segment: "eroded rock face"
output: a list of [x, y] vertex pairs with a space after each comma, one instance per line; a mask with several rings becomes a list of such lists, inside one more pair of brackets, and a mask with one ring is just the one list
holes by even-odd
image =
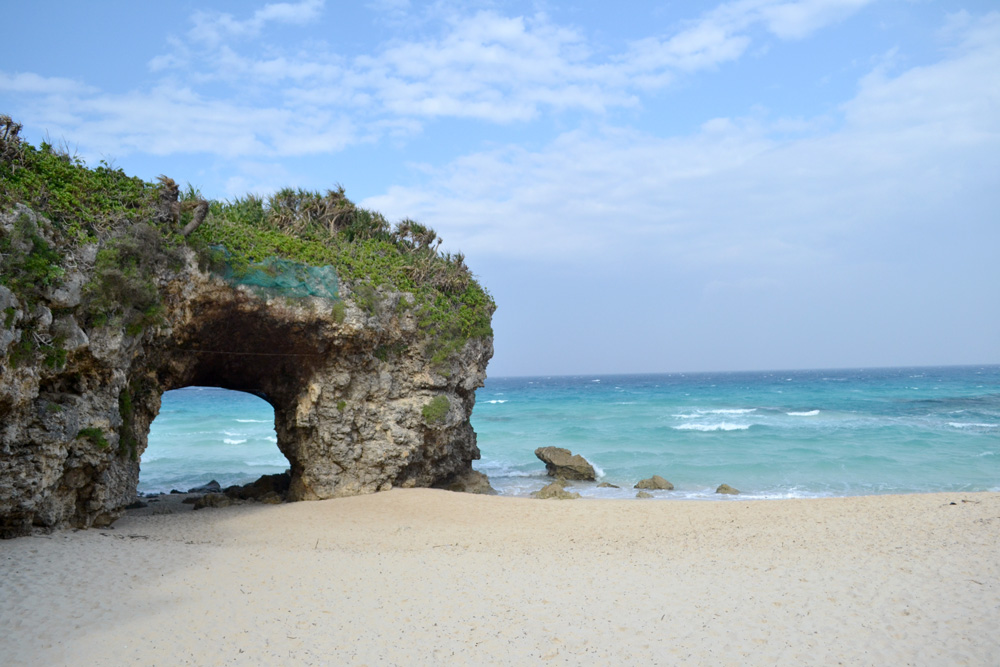
[[[255, 393], [274, 407], [278, 447], [291, 463], [290, 500], [324, 499], [401, 487], [430, 486], [468, 473], [479, 452], [469, 419], [492, 352], [492, 339], [473, 339], [443, 362], [432, 365], [414, 313], [398, 303], [410, 295], [384, 292], [365, 311], [354, 304], [349, 286], [341, 285], [342, 304], [326, 299], [264, 296], [200, 270], [189, 250], [182, 267], [160, 272], [156, 277], [164, 308], [160, 324], [131, 335], [119, 328], [84, 327], [75, 305], [94, 259], [83, 251], [73, 261], [73, 275], [31, 310], [0, 286], [0, 460], [0, 534], [7, 537], [55, 527], [108, 525], [135, 499], [141, 458], [163, 391], [194, 385], [213, 386]], [[27, 335], [58, 338], [67, 355], [61, 363], [15, 363], [8, 352]], [[424, 408], [434, 400], [438, 409], [429, 421]]]

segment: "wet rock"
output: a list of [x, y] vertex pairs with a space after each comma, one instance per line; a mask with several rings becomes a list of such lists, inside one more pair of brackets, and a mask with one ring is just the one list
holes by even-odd
[[290, 473], [287, 472], [269, 475], [264, 475], [248, 485], [227, 487], [224, 494], [233, 499], [248, 500], [259, 500], [268, 495], [273, 495], [283, 500], [286, 496], [290, 487], [291, 479]]
[[564, 489], [564, 484], [556, 481], [533, 493], [532, 496], [538, 499], [557, 499], [561, 500], [572, 499], [577, 499], [581, 497], [579, 493], [569, 492]]
[[223, 494], [217, 493], [209, 493], [197, 499], [193, 506], [194, 511], [205, 508], [218, 508], [227, 507], [233, 504], [233, 500]]
[[536, 449], [534, 454], [545, 464], [548, 475], [554, 477], [561, 477], [568, 480], [575, 480], [596, 481], [596, 475], [593, 467], [583, 456], [573, 454], [569, 449], [549, 446]]
[[603, 482], [599, 484], [598, 483], [598, 488], [613, 488], [617, 489], [621, 487], [618, 486], [607, 482]]
[[125, 507], [126, 510], [133, 510], [140, 509], [148, 507], [148, 503], [144, 502], [140, 500], [137, 500], [130, 504]]
[[265, 504], [280, 504], [286, 501], [285, 500], [284, 497], [273, 491], [271, 491], [258, 498], [258, 502]]
[[639, 491], [636, 495], [635, 497], [639, 499], [646, 499], [653, 498], [655, 497], [651, 494], [645, 491]]
[[218, 493], [222, 491], [221, 485], [216, 480], [212, 480], [207, 484], [189, 489], [186, 493], [198, 493], [202, 494], [213, 493]]
[[653, 475], [652, 477], [641, 480], [634, 487], [635, 489], [654, 490], [674, 490], [674, 485], [659, 475]]
[[722, 484], [716, 489], [715, 493], [720, 494], [737, 495], [741, 492], [727, 484]]
[[475, 470], [456, 473], [448, 478], [444, 481], [434, 485], [434, 488], [444, 489], [450, 491], [489, 495], [496, 495], [496, 490], [492, 488], [487, 475]]

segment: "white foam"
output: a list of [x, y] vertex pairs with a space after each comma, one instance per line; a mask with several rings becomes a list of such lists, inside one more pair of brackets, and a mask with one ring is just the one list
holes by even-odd
[[787, 412], [786, 414], [789, 416], [817, 416], [821, 411], [817, 409], [815, 410], [799, 412]]
[[501, 404], [506, 403], [508, 399], [494, 399], [496, 400], [491, 400], [485, 401], [485, 403], [494, 404]]
[[246, 419], [236, 419], [235, 422], [248, 423], [271, 423], [272, 420], [266, 420]]
[[985, 451], [977, 455], [977, 457], [980, 457], [995, 456], [995, 452], [993, 451]]
[[756, 412], [757, 408], [751, 408], [749, 409], [714, 409], [710, 410], [696, 409], [694, 413], [685, 414], [683, 413], [675, 414], [672, 416], [679, 418], [688, 419], [700, 417], [707, 415], [735, 415], [750, 414]]
[[223, 441], [226, 444], [241, 444], [246, 442], [246, 439], [230, 439], [228, 438]]
[[949, 426], [960, 429], [991, 429], [1000, 427], [1000, 424], [976, 423], [967, 423], [949, 422]]
[[683, 424], [672, 427], [677, 430], [693, 430], [705, 432], [720, 431], [727, 431], [746, 430], [750, 428], [750, 425], [740, 424], [733, 424], [724, 422], [719, 424], [700, 424], [696, 423], [688, 424]]

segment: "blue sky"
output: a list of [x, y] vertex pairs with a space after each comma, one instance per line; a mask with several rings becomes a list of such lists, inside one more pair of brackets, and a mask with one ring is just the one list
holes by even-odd
[[38, 0], [5, 8], [8, 33], [0, 47], [0, 110], [23, 122], [28, 140], [64, 143], [90, 163], [103, 159], [149, 181], [163, 173], [221, 199], [288, 186], [321, 189], [342, 183], [352, 199], [395, 220], [409, 216], [437, 229], [447, 250], [459, 250], [498, 302], [493, 375], [517, 375], [996, 363], [1000, 361], [1000, 18], [996, 3], [907, 0], [739, 0], [721, 3], [453, 2], [263, 2], [79, 3]]

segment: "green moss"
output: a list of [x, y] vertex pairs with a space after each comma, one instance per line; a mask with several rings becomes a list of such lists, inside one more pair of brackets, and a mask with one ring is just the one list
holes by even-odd
[[449, 400], [446, 396], [440, 395], [434, 398], [422, 408], [422, 414], [426, 423], [431, 424], [442, 422], [445, 418], [449, 410], [450, 406]]
[[337, 406], [338, 411], [343, 412], [346, 408], [346, 402], [347, 401], [342, 400], [338, 401]]
[[389, 358], [398, 356], [407, 350], [408, 346], [403, 343], [396, 343], [389, 345], [381, 345], [376, 348], [373, 354], [378, 359], [383, 362], [387, 362]]
[[22, 330], [20, 340], [11, 344], [8, 348], [7, 354], [9, 362], [14, 369], [26, 362], [33, 360], [37, 349], [31, 331], [27, 329]]
[[12, 290], [26, 306], [33, 306], [48, 287], [54, 284], [64, 273], [61, 265], [63, 256], [57, 251], [42, 237], [39, 229], [29, 216], [23, 214], [17, 218], [10, 234], [4, 234], [0, 230], [0, 283]]
[[51, 345], [43, 346], [44, 356], [43, 363], [46, 367], [57, 370], [61, 369], [66, 365], [68, 354], [67, 350], [62, 347], [65, 342], [65, 336], [56, 336], [53, 340]]
[[332, 311], [332, 315], [336, 323], [341, 324], [345, 321], [346, 317], [346, 305], [341, 301], [339, 301], [333, 305]]
[[80, 430], [76, 437], [89, 439], [90, 441], [100, 449], [108, 449], [110, 446], [101, 429], [96, 427], [89, 427]]
[[13, 325], [16, 317], [16, 309], [12, 306], [4, 309], [4, 328], [10, 329]]

